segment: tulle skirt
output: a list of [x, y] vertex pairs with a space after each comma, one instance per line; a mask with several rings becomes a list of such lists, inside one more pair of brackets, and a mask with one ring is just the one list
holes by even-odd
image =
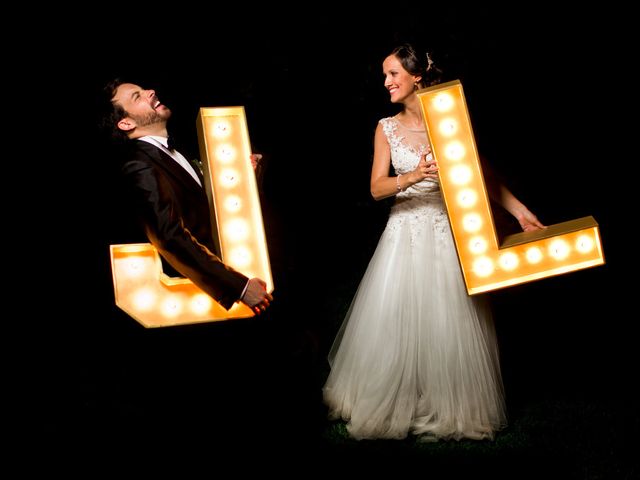
[[392, 213], [329, 354], [331, 370], [323, 391], [331, 417], [345, 419], [350, 436], [359, 439], [389, 438], [402, 439], [410, 433], [420, 435], [422, 440], [471, 438], [476, 439], [493, 438], [494, 432], [506, 425], [503, 390], [495, 332], [489, 310], [484, 299], [467, 295], [448, 223], [442, 209], [422, 214], [418, 223], [404, 212]]

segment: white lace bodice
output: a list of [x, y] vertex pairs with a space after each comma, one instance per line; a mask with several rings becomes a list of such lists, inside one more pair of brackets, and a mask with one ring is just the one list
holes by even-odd
[[388, 117], [380, 120], [381, 125], [389, 143], [391, 150], [391, 156], [392, 164], [397, 173], [402, 174], [408, 173], [415, 168], [419, 160], [421, 154], [427, 150], [429, 143], [424, 129], [410, 129], [402, 124], [394, 117]]
[[[450, 230], [445, 208], [441, 195], [439, 181], [430, 179], [426, 179], [397, 194], [395, 203], [391, 210], [387, 228], [393, 230], [402, 227], [407, 221], [411, 230], [412, 242], [426, 224], [431, 224], [435, 231], [442, 235], [449, 234]], [[379, 120], [389, 143], [391, 152], [391, 162], [397, 174], [407, 174], [416, 168], [421, 156], [428, 148], [429, 143], [424, 129], [410, 129], [403, 125], [394, 117], [389, 117]], [[431, 153], [426, 158], [431, 159]]]

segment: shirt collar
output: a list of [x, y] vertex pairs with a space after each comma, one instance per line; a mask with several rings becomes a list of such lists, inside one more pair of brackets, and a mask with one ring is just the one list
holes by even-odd
[[156, 142], [160, 144], [164, 147], [168, 149], [168, 137], [158, 136], [152, 135], [148, 135], [146, 136], [140, 137], [139, 140], [143, 140], [149, 142], [151, 139], [151, 143], [155, 143]]

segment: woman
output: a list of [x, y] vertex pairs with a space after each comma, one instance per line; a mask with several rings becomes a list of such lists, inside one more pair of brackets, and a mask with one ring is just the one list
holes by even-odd
[[[438, 82], [438, 71], [428, 56], [420, 57], [411, 45], [403, 45], [393, 50], [383, 61], [384, 86], [389, 92], [391, 102], [402, 105], [402, 111], [395, 116], [381, 119], [375, 133], [374, 156], [371, 174], [371, 193], [376, 200], [396, 195], [388, 222], [329, 355], [331, 370], [324, 388], [324, 397], [332, 417], [346, 419], [348, 432], [356, 439], [404, 438], [410, 433], [421, 435], [421, 440], [454, 439], [492, 439], [495, 432], [506, 425], [506, 419], [496, 337], [490, 313], [481, 298], [467, 295], [438, 182], [437, 169], [425, 130], [417, 90]], [[494, 181], [489, 183], [490, 195], [517, 218], [524, 231], [544, 228], [535, 216], [503, 186]], [[388, 175], [392, 165], [397, 175]]]

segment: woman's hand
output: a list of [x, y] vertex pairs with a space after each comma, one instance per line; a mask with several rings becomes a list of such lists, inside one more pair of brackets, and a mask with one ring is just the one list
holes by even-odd
[[525, 208], [515, 215], [515, 216], [519, 223], [521, 228], [525, 232], [533, 231], [545, 228], [547, 227], [541, 223], [534, 214]]
[[427, 178], [436, 179], [438, 178], [438, 167], [436, 161], [432, 159], [428, 160], [426, 156], [430, 153], [426, 151], [421, 157], [417, 167], [410, 173], [411, 177], [412, 183], [417, 183]]

